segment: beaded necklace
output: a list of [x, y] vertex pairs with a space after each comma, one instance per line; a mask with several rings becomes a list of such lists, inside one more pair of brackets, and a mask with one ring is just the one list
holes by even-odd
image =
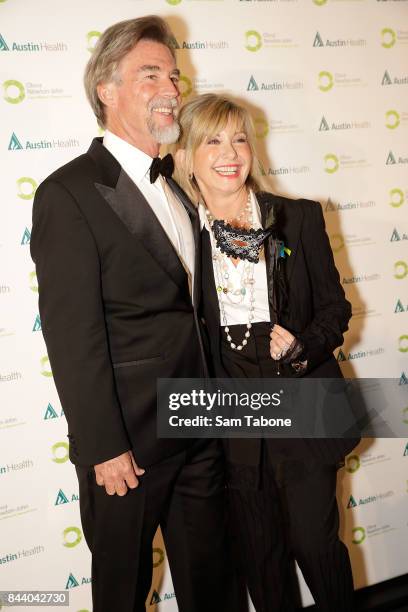
[[[247, 344], [254, 316], [255, 304], [254, 292], [255, 288], [254, 269], [254, 263], [247, 261], [243, 263], [239, 287], [234, 287], [231, 280], [228, 268], [227, 257], [217, 246], [212, 227], [215, 218], [207, 208], [206, 213], [210, 228], [210, 237], [212, 249], [212, 258], [214, 263], [216, 287], [220, 309], [221, 318], [228, 343], [233, 350], [241, 351]], [[233, 342], [227, 320], [224, 303], [224, 299], [228, 300], [231, 304], [236, 305], [241, 304], [244, 300], [249, 287], [249, 303], [247, 328], [243, 338], [239, 344]], [[246, 204], [242, 211], [236, 217], [231, 220], [235, 225], [246, 225], [253, 228], [253, 213], [251, 199], [251, 194], [249, 191]]]

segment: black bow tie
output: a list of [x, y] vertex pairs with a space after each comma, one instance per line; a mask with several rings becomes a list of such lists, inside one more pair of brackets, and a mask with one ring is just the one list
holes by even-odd
[[173, 159], [171, 154], [168, 154], [162, 159], [159, 157], [154, 158], [151, 165], [150, 170], [150, 182], [153, 183], [157, 180], [159, 174], [169, 179], [172, 176], [174, 168], [174, 164]]

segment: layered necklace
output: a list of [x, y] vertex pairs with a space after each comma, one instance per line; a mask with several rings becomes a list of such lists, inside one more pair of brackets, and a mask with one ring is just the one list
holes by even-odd
[[[206, 213], [210, 229], [210, 235], [212, 251], [212, 258], [214, 262], [215, 280], [220, 309], [221, 318], [228, 343], [233, 350], [241, 351], [246, 346], [251, 333], [252, 323], [254, 317], [255, 301], [254, 293], [255, 289], [254, 269], [255, 263], [252, 261], [244, 260], [238, 285], [234, 285], [231, 278], [228, 263], [228, 256], [222, 251], [214, 234], [213, 224], [217, 221], [206, 207]], [[247, 319], [246, 330], [243, 338], [239, 344], [234, 343], [230, 333], [225, 308], [224, 299], [234, 305], [243, 303], [249, 290], [249, 303]], [[246, 204], [237, 216], [229, 220], [224, 221], [236, 227], [253, 227], [253, 214], [250, 191], [249, 190]]]

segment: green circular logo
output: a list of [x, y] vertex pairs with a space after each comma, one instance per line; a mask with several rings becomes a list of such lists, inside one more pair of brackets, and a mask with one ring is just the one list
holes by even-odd
[[[156, 568], [164, 562], [165, 556], [164, 551], [160, 548], [154, 548], [152, 549], [153, 559], [153, 567]], [[155, 556], [156, 554], [156, 559], [154, 558]]]
[[269, 132], [269, 126], [267, 121], [263, 118], [256, 118], [255, 120], [254, 118], [255, 136], [258, 138], [263, 138], [267, 136]]
[[390, 205], [394, 207], [398, 207], [402, 205], [404, 202], [404, 194], [402, 190], [397, 188], [393, 188], [395, 189], [390, 190], [389, 194], [390, 196]]
[[25, 91], [24, 87], [22, 83], [16, 80], [8, 80], [3, 83], [4, 98], [8, 103], [13, 104], [17, 104], [23, 101], [25, 97]]
[[16, 181], [18, 190], [18, 197], [24, 200], [29, 200], [33, 198], [38, 185], [35, 180], [29, 177], [21, 177]]
[[386, 122], [385, 124], [387, 128], [392, 129], [394, 129], [398, 127], [400, 123], [400, 116], [398, 112], [394, 110], [390, 110], [385, 113]]
[[322, 6], [327, 3], [327, 0], [313, 0], [313, 3], [318, 6]]
[[182, 0], [166, 0], [166, 2], [170, 5], [175, 6], [181, 3]]
[[346, 471], [350, 473], [355, 473], [360, 467], [360, 460], [359, 455], [351, 455], [346, 458], [345, 467]]
[[336, 155], [332, 154], [326, 154], [324, 158], [325, 167], [324, 168], [325, 172], [331, 174], [335, 173], [338, 169], [339, 167], [339, 161]]
[[398, 340], [399, 346], [398, 350], [403, 353], [404, 353], [408, 352], [408, 335], [401, 335]]
[[245, 47], [248, 51], [255, 52], [259, 50], [262, 46], [262, 38], [258, 31], [252, 30], [250, 30], [245, 33], [246, 41], [246, 43]]
[[31, 290], [38, 293], [38, 283], [36, 273], [35, 271], [34, 271], [29, 274], [29, 285]]
[[401, 280], [405, 278], [408, 274], [408, 265], [405, 261], [399, 260], [394, 265], [394, 278]]
[[[56, 442], [51, 448], [53, 456], [52, 461], [58, 464], [61, 464], [67, 462], [69, 458], [69, 444], [66, 442]], [[62, 448], [63, 453], [59, 452]]]
[[81, 542], [82, 538], [82, 534], [81, 530], [77, 527], [71, 526], [64, 529], [63, 534], [63, 545], [68, 548], [72, 548], [76, 546]]
[[87, 49], [89, 52], [93, 52], [95, 46], [98, 40], [101, 35], [101, 32], [97, 31], [91, 31], [86, 34], [87, 43]]
[[[180, 75], [179, 80], [179, 87], [180, 95], [184, 98], [188, 97], [192, 92], [193, 90], [192, 83], [188, 76], [182, 75]], [[182, 88], [181, 84], [183, 84]]]
[[332, 234], [330, 238], [330, 242], [332, 250], [332, 251], [336, 253], [340, 251], [344, 246], [344, 240], [341, 234]]
[[330, 72], [326, 71], [321, 71], [318, 75], [318, 86], [321, 91], [326, 92], [332, 89], [332, 88], [334, 84], [334, 80], [333, 76]]
[[40, 361], [41, 367], [41, 374], [46, 377], [52, 377], [53, 375], [51, 370], [49, 367], [49, 357], [47, 356], [43, 356]]
[[360, 544], [364, 541], [366, 537], [366, 533], [364, 528], [362, 527], [356, 527], [352, 529], [352, 536], [353, 534], [352, 542], [355, 544]]
[[381, 37], [382, 41], [381, 43], [384, 48], [390, 48], [394, 46], [396, 42], [396, 35], [394, 30], [390, 28], [383, 28], [381, 31]]
[[408, 424], [408, 406], [402, 410], [403, 418], [403, 423]]

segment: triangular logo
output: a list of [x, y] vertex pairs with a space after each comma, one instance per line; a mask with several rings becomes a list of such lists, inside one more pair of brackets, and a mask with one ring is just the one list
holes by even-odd
[[325, 209], [326, 213], [327, 211], [331, 211], [333, 212], [337, 210], [336, 205], [332, 202], [330, 198], [328, 198]]
[[324, 116], [323, 116], [321, 120], [320, 126], [319, 127], [319, 131], [326, 131], [330, 130], [329, 126]]
[[150, 605], [153, 605], [161, 602], [161, 599], [157, 591], [154, 590], [151, 598]]
[[340, 349], [337, 357], [337, 361], [339, 362], [346, 361], [347, 359], [342, 349]]
[[394, 229], [391, 236], [390, 241], [400, 241], [401, 239], [399, 234], [396, 228], [394, 228]]
[[25, 230], [22, 237], [21, 244], [22, 245], [26, 245], [30, 243], [31, 238], [31, 234], [27, 227]]
[[19, 150], [23, 149], [23, 147], [20, 142], [18, 138], [14, 132], [13, 132], [8, 146], [8, 150]]
[[403, 455], [404, 456], [408, 456], [408, 442], [405, 447], [405, 449]]
[[396, 164], [396, 161], [394, 156], [392, 152], [393, 151], [390, 151], [387, 158], [386, 165], [389, 165]]
[[258, 85], [256, 81], [252, 75], [251, 76], [247, 87], [247, 91], [258, 91], [259, 89]]
[[347, 506], [348, 509], [353, 508], [357, 506], [357, 504], [353, 496], [351, 494]]
[[60, 489], [57, 496], [56, 501], [54, 505], [60, 505], [64, 504], [69, 503], [69, 502], [63, 491]]
[[170, 42], [171, 42], [171, 46], [175, 49], [180, 49], [180, 46], [177, 40], [174, 36], [172, 36]]
[[261, 161], [259, 159], [259, 169], [260, 173], [262, 176], [266, 176], [266, 173], [263, 165]]
[[395, 307], [394, 312], [394, 313], [398, 313], [405, 312], [404, 306], [402, 304], [400, 300], [398, 300]]
[[403, 372], [402, 371], [401, 376], [399, 382], [399, 386], [408, 384], [408, 379], [405, 373]]
[[324, 45], [324, 44], [319, 32], [317, 32], [314, 40], [313, 45], [315, 47], [323, 47]]
[[392, 81], [389, 74], [387, 70], [386, 70], [383, 77], [381, 84], [384, 85], [391, 85], [392, 83]]
[[9, 48], [5, 40], [1, 34], [0, 35], [0, 51], [8, 51], [9, 49]]
[[70, 574], [67, 581], [65, 589], [69, 589], [71, 588], [78, 587], [79, 585], [78, 581], [76, 579], [71, 572]]
[[58, 418], [58, 416], [52, 405], [49, 403], [46, 410], [44, 417], [44, 420]]
[[35, 321], [32, 331], [34, 332], [42, 330], [41, 329], [41, 320], [39, 315], [37, 315]]

